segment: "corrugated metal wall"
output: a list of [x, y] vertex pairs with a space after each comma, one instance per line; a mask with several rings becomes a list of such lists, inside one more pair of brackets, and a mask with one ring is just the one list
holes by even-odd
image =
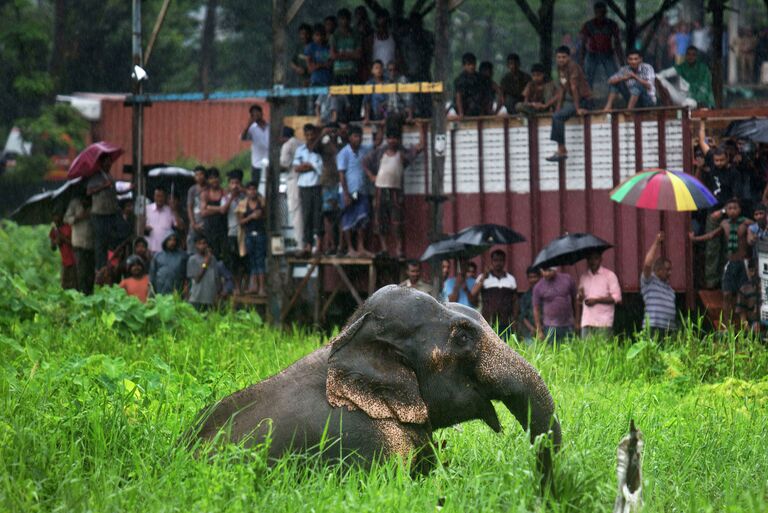
[[[183, 157], [195, 159], [206, 165], [222, 162], [249, 148], [249, 143], [239, 140], [249, 118], [248, 108], [255, 103], [262, 105], [266, 119], [269, 119], [269, 105], [262, 100], [246, 99], [234, 101], [169, 102], [156, 103], [145, 109], [144, 136], [144, 163], [170, 162]], [[119, 176], [124, 164], [131, 164], [132, 131], [131, 124], [132, 117], [131, 108], [125, 106], [122, 100], [102, 99], [102, 120], [94, 124], [93, 135], [95, 140], [105, 140], [122, 146], [126, 151], [113, 168], [114, 175]]]
[[[685, 157], [691, 146], [690, 129], [676, 111], [646, 113], [646, 119], [596, 116], [586, 122], [580, 119], [570, 120], [565, 131], [570, 157], [562, 167], [543, 159], [555, 149], [549, 138], [550, 120], [540, 118], [535, 129], [524, 119], [500, 119], [469, 120], [455, 124], [450, 132], [446, 158], [444, 189], [448, 200], [444, 205], [444, 231], [450, 234], [473, 224], [494, 223], [506, 225], [524, 235], [528, 242], [504, 247], [508, 255], [508, 269], [520, 281], [540, 249], [553, 239], [567, 232], [591, 232], [616, 246], [605, 253], [604, 265], [616, 271], [625, 291], [638, 291], [643, 257], [658, 231], [663, 228], [667, 233], [666, 255], [673, 261], [672, 286], [680, 292], [689, 290], [691, 282], [689, 244], [687, 240], [690, 218], [688, 213], [668, 213], [663, 219], [657, 211], [645, 211], [616, 204], [609, 199], [610, 189], [639, 169], [662, 166], [690, 172], [690, 160]], [[405, 249], [409, 257], [418, 257], [427, 247], [430, 217], [426, 196], [430, 190], [428, 167], [423, 154], [405, 171], [406, 225]], [[408, 146], [419, 141], [418, 131], [404, 133], [403, 142]], [[583, 262], [565, 270], [575, 275], [587, 269]], [[490, 263], [487, 254], [477, 259], [483, 266]]]

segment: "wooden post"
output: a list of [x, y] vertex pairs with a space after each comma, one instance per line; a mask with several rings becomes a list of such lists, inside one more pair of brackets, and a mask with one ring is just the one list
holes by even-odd
[[[443, 216], [444, 186], [443, 181], [445, 165], [445, 154], [447, 147], [445, 102], [448, 97], [449, 81], [449, 53], [450, 49], [449, 32], [449, 0], [436, 0], [435, 17], [435, 81], [443, 83], [443, 92], [432, 94], [433, 110], [431, 137], [432, 159], [431, 184], [431, 227], [430, 240], [434, 242], [440, 239], [443, 232]], [[433, 288], [437, 296], [441, 288], [441, 274], [439, 268], [433, 268]], [[456, 185], [454, 184], [454, 194]]]
[[[281, 236], [281, 229], [279, 215], [279, 185], [280, 167], [279, 163], [280, 149], [279, 141], [284, 113], [285, 98], [272, 96], [269, 100], [270, 104], [270, 131], [269, 166], [266, 176], [266, 194], [268, 237], [268, 265], [266, 281], [269, 303], [267, 310], [267, 320], [272, 323], [279, 324], [281, 319], [281, 312], [284, 301], [283, 295], [286, 288], [282, 284], [288, 280], [284, 277], [286, 266], [284, 255], [275, 255], [272, 251], [272, 242], [273, 236]], [[273, 87], [281, 85], [285, 82], [285, 44], [286, 40], [287, 0], [273, 0], [272, 21], [272, 79]]]
[[725, 6], [723, 0], [710, 0], [708, 9], [712, 12], [713, 19], [712, 44], [713, 49], [712, 72], [713, 91], [715, 102], [717, 108], [722, 108], [723, 104], [723, 84], [724, 80], [723, 65], [723, 59], [721, 54], [722, 42], [724, 30], [724, 12]]

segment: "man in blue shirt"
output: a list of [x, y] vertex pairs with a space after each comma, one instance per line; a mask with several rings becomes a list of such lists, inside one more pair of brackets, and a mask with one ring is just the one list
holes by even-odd
[[460, 264], [460, 270], [455, 277], [451, 277], [446, 279], [443, 287], [442, 296], [445, 301], [458, 303], [475, 309], [476, 304], [472, 303], [470, 297], [470, 293], [475, 284], [476, 280], [468, 275], [468, 262], [462, 261]]
[[[369, 258], [373, 256], [364, 246], [365, 237], [370, 218], [370, 199], [368, 192], [370, 184], [362, 166], [362, 158], [373, 149], [371, 145], [362, 145], [362, 130], [357, 126], [350, 126], [348, 131], [349, 143], [337, 154], [337, 164], [343, 196], [343, 206], [341, 222], [343, 231], [350, 257], [362, 257]], [[353, 246], [352, 239], [353, 231], [357, 236], [357, 244]]]
[[303, 237], [304, 246], [303, 255], [308, 256], [313, 250], [313, 243], [315, 244], [314, 253], [318, 254], [322, 252], [322, 236], [324, 232], [322, 216], [322, 187], [319, 180], [322, 172], [322, 159], [320, 155], [310, 150], [309, 147], [314, 147], [318, 134], [317, 128], [312, 124], [305, 124], [304, 129], [304, 137], [306, 142], [299, 147], [295, 153], [292, 170], [298, 174], [297, 184], [299, 188], [300, 200], [302, 210], [304, 230]]

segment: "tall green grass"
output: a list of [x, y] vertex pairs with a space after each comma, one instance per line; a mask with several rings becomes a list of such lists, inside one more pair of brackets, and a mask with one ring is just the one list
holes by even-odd
[[766, 512], [768, 499], [768, 352], [762, 343], [740, 335], [716, 336], [703, 333], [691, 322], [681, 337], [662, 346], [640, 334], [634, 340], [590, 340], [557, 347], [511, 343], [539, 369], [553, 392], [563, 429], [563, 448], [556, 458], [554, 499], [542, 500], [536, 492], [535, 454], [519, 426], [500, 403], [497, 407], [505, 432], [497, 435], [479, 421], [440, 431], [436, 436], [441, 464], [428, 476], [411, 479], [409, 469], [399, 460], [383, 462], [370, 471], [325, 466], [309, 458], [287, 457], [268, 467], [263, 448], [248, 450], [232, 445], [208, 459], [197, 459], [176, 444], [200, 408], [224, 395], [273, 374], [327, 341], [326, 336], [300, 329], [278, 331], [265, 327], [254, 313], [214, 313], [204, 317], [169, 297], [146, 307], [109, 289], [89, 299], [56, 290], [54, 271], [56, 256], [34, 245], [45, 233], [7, 226], [0, 233], [9, 243], [0, 245], [0, 399], [0, 511], [329, 511], [434, 511], [439, 501], [446, 511], [610, 511], [616, 494], [616, 447], [633, 417], [645, 436], [644, 475], [646, 511], [721, 511]]

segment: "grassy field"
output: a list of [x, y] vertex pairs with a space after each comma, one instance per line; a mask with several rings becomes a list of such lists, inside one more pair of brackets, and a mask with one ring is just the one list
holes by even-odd
[[327, 341], [327, 336], [298, 330], [283, 333], [263, 326], [256, 315], [246, 313], [212, 314], [204, 319], [186, 305], [168, 297], [146, 307], [122, 297], [122, 291], [104, 290], [89, 299], [58, 291], [55, 282], [56, 256], [45, 247], [45, 232], [7, 226], [0, 231], [0, 409], [0, 512], [48, 511], [251, 511], [435, 511], [438, 500], [444, 498], [444, 511], [610, 511], [615, 497], [616, 447], [633, 417], [645, 436], [644, 468], [645, 510], [649, 512], [768, 511], [768, 351], [762, 344], [738, 337], [712, 338], [691, 325], [681, 339], [661, 349], [641, 336], [628, 342], [593, 340], [557, 348], [514, 346], [540, 370], [553, 392], [563, 429], [563, 448], [556, 459], [556, 500], [542, 502], [535, 490], [534, 455], [522, 430], [501, 404], [497, 407], [505, 432], [497, 435], [478, 421], [438, 432], [443, 464], [426, 477], [412, 479], [402, 463], [392, 460], [369, 471], [329, 468], [290, 456], [268, 468], [262, 451], [231, 447], [208, 461], [197, 460], [174, 444], [201, 407], [232, 391], [269, 376]]

